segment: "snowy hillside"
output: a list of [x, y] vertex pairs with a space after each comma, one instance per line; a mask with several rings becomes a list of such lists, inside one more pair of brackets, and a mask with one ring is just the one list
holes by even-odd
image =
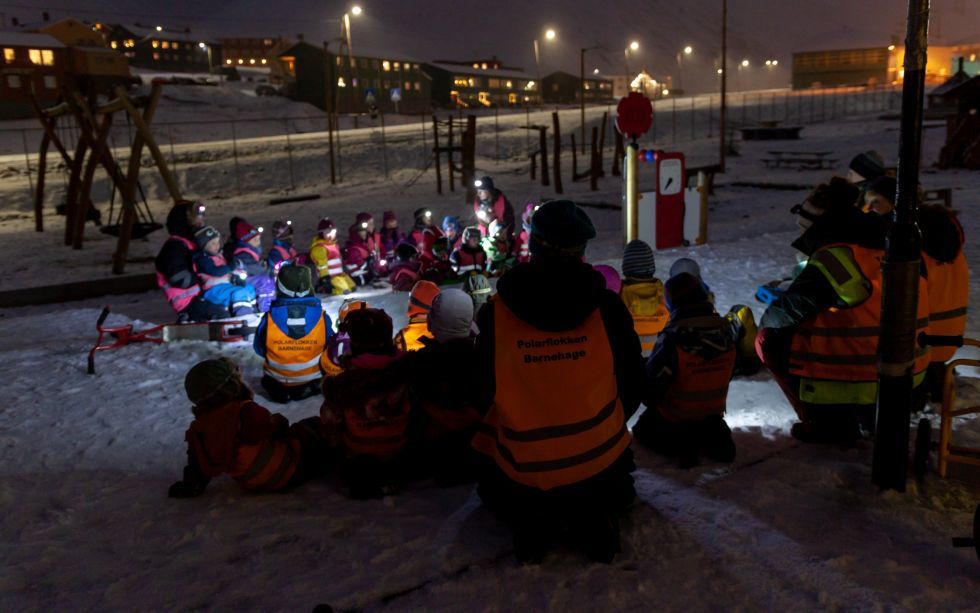
[[[879, 492], [870, 485], [870, 443], [851, 449], [802, 445], [788, 435], [795, 416], [768, 373], [732, 382], [728, 416], [739, 454], [734, 466], [705, 464], [684, 472], [638, 449], [637, 501], [623, 527], [623, 553], [611, 566], [591, 565], [575, 549], [556, 549], [539, 567], [523, 568], [513, 562], [509, 535], [484, 511], [471, 487], [436, 489], [424, 482], [383, 501], [357, 502], [343, 498], [333, 480], [311, 483], [286, 495], [244, 496], [229, 479], [218, 479], [196, 500], [170, 500], [165, 493], [184, 465], [183, 433], [191, 417], [181, 384], [186, 370], [203, 357], [226, 354], [243, 364], [246, 378], [257, 390], [262, 364], [246, 344], [181, 343], [135, 346], [98, 355], [96, 376], [85, 375], [85, 355], [95, 338], [94, 324], [103, 299], [0, 311], [0, 375], [8, 391], [0, 422], [0, 610], [307, 610], [324, 601], [339, 609], [460, 611], [561, 610], [974, 610], [980, 600], [980, 565], [971, 551], [951, 549], [949, 537], [967, 534], [978, 497], [976, 471], [959, 471], [973, 485], [929, 475], [903, 495]], [[742, 143], [712, 202], [709, 245], [657, 252], [657, 268], [664, 273], [678, 256], [697, 258], [722, 310], [739, 301], [762, 311], [752, 297], [756, 285], [784, 274], [794, 261], [795, 218], [787, 212], [806, 192], [733, 186], [737, 182], [815, 184], [827, 172], [767, 171], [760, 162], [772, 144]], [[270, 207], [261, 182], [281, 177], [286, 167], [269, 165], [274, 174], [253, 176], [244, 194], [207, 199], [210, 221], [221, 230], [235, 213], [267, 226], [276, 218], [292, 218], [301, 245], [319, 217], [328, 213], [345, 226], [358, 210], [396, 210], [405, 225], [414, 208], [427, 205], [439, 214], [468, 214], [460, 193], [436, 196], [431, 171], [414, 182], [410, 172], [383, 182], [377, 165], [362, 171], [361, 181], [330, 188], [311, 158], [299, 190], [323, 191], [324, 200]], [[53, 231], [38, 236], [14, 208], [0, 224], [0, 254], [21, 286], [39, 278], [66, 279], [108, 269], [108, 246], [96, 238], [83, 254], [98, 254], [95, 262], [80, 262]], [[894, 163], [898, 125], [866, 116], [806, 127], [802, 141], [778, 148], [830, 150], [842, 165], [856, 152], [875, 147]], [[980, 235], [980, 173], [924, 170], [926, 187], [952, 187], [967, 236], [967, 254], [973, 272], [980, 269], [975, 237]], [[490, 173], [515, 204], [552, 193], [529, 180], [522, 155], [498, 161], [481, 154], [477, 170]], [[158, 292], [113, 298], [114, 320], [147, 325], [173, 317]], [[586, 255], [591, 262], [619, 265], [621, 226], [618, 211], [590, 208], [600, 234]], [[583, 203], [619, 203], [618, 180], [605, 178], [598, 193], [566, 181], [566, 195]], [[318, 398], [281, 407], [258, 395], [260, 402], [296, 420], [318, 412]], [[367, 298], [404, 324], [405, 294], [382, 294]], [[980, 373], [965, 369], [958, 385], [963, 402], [980, 402]], [[711, 163], [718, 143], [704, 139], [683, 146], [693, 163]], [[980, 447], [980, 419], [963, 420], [956, 434], [965, 443]], [[935, 160], [942, 130], [928, 129], [924, 161]], [[221, 166], [209, 166], [202, 151], [200, 182], [222, 181]], [[137, 255], [153, 255], [164, 237], [133, 246]], [[515, 125], [509, 146], [519, 152], [525, 138]], [[980, 336], [980, 316], [971, 311], [968, 334]], [[412, 156], [419, 145], [406, 135], [400, 155]], [[980, 286], [974, 275], [970, 302], [980, 305]], [[358, 159], [371, 160], [367, 134]], [[327, 311], [335, 316], [339, 300], [325, 299]]]

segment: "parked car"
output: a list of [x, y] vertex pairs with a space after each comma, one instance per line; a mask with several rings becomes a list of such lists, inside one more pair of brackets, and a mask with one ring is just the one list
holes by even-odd
[[257, 96], [276, 96], [281, 95], [280, 90], [274, 86], [267, 84], [260, 84], [255, 88], [255, 92]]

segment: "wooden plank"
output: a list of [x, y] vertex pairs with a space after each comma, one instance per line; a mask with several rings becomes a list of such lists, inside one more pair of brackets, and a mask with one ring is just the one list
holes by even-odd
[[9, 308], [60, 303], [69, 301], [96, 298], [109, 295], [120, 295], [146, 292], [157, 288], [155, 273], [131, 275], [37, 287], [0, 291], [0, 308]]

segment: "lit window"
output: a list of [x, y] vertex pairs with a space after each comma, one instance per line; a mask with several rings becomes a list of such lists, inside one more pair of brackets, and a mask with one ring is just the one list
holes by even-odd
[[512, 89], [513, 88], [513, 84], [512, 81], [508, 80], [507, 82], [506, 80], [506, 86], [508, 89]]
[[15, 60], [15, 50], [12, 48], [4, 48], [3, 51], [4, 61], [9, 64]]
[[117, 45], [118, 46], [116, 41], [111, 41], [110, 43], [110, 47], [113, 49], [117, 49]]
[[420, 82], [416, 81], [414, 84], [414, 87], [415, 91], [420, 91]]
[[485, 62], [481, 64], [481, 68], [484, 70], [487, 70], [488, 66], [487, 67], [487, 62], [486, 64]]
[[230, 59], [226, 59], [225, 62], [227, 65], [231, 65], [232, 64], [232, 60]]
[[337, 66], [341, 66], [342, 64], [342, 57], [338, 55], [337, 57], [336, 55], [336, 64]]
[[474, 69], [479, 69], [479, 63], [474, 63], [473, 66]]
[[40, 65], [41, 63], [41, 50], [37, 49], [30, 49], [28, 53], [30, 62], [33, 64]]
[[250, 65], [252, 65], [256, 64], [256, 60], [254, 58], [249, 60]]
[[261, 61], [262, 66], [267, 64], [267, 59], [263, 58]]
[[268, 47], [271, 47], [273, 44], [273, 40], [268, 38], [264, 39], [263, 40], [263, 44]]
[[500, 80], [498, 79], [489, 79], [489, 83], [488, 86], [493, 89], [497, 89], [500, 88]]
[[345, 88], [346, 87], [346, 83], [343, 77], [339, 77], [337, 81], [337, 86], [341, 88]]
[[161, 46], [162, 49], [168, 49], [170, 48], [170, 44], [169, 41], [162, 41]]
[[977, 54], [971, 54], [970, 56], [970, 60], [971, 62], [975, 62], [977, 58]]
[[151, 43], [152, 48], [154, 48], [155, 49], [159, 47], [159, 42], [155, 40], [154, 39]]
[[391, 70], [391, 65], [389, 61], [385, 60], [382, 63], [382, 67], [385, 72], [387, 72]]
[[400, 70], [400, 63], [398, 62], [394, 62], [393, 67], [395, 71], [396, 71]]
[[411, 89], [411, 82], [407, 81], [404, 82], [404, 88], [402, 89], [406, 90], [406, 91]]
[[21, 86], [21, 79], [19, 75], [7, 75], [7, 84], [9, 88], [14, 89], [19, 89]]
[[41, 56], [42, 64], [46, 66], [54, 66], [54, 55], [52, 50], [43, 49], [45, 50], [41, 50]]
[[153, 60], [158, 61], [160, 60], [160, 55], [158, 52], [154, 52], [152, 55]]
[[473, 78], [469, 78], [468, 81], [468, 86], [470, 87], [474, 87], [475, 85], [475, 79]]
[[239, 58], [237, 62], [240, 65], [244, 64], [244, 60], [240, 58]]
[[55, 76], [51, 75], [44, 75], [43, 81], [45, 88], [50, 89], [57, 89], [57, 80]]
[[135, 40], [131, 39], [127, 39], [124, 43], [124, 47], [131, 48], [135, 47]]
[[417, 64], [413, 64], [413, 69], [415, 70], [419, 70], [419, 65]]

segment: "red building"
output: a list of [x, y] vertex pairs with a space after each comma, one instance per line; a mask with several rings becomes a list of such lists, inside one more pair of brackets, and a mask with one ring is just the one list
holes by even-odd
[[58, 100], [68, 64], [67, 47], [55, 38], [47, 34], [0, 31], [0, 48], [2, 55], [0, 66], [0, 119], [26, 118], [32, 116], [30, 97], [32, 92], [42, 107], [54, 105]]

